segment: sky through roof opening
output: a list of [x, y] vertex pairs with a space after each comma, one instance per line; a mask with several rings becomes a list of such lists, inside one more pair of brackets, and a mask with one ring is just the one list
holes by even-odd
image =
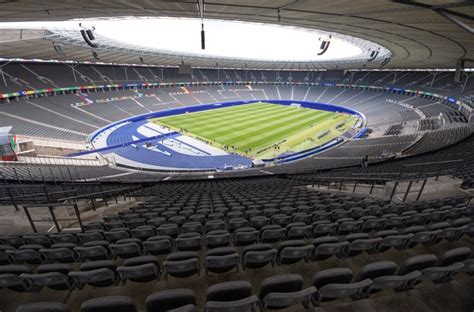
[[[206, 42], [206, 50], [201, 50], [200, 34], [201, 28], [201, 20], [193, 18], [175, 18], [162, 17], [158, 18], [134, 18], [93, 20], [81, 21], [83, 25], [90, 27], [94, 26], [97, 35], [141, 47], [181, 54], [187, 54], [219, 58], [219, 57], [268, 61], [318, 61], [341, 60], [356, 57], [362, 53], [362, 49], [347, 41], [332, 37], [330, 46], [326, 53], [320, 56], [316, 55], [320, 50], [321, 40], [328, 39], [328, 35], [312, 29], [237, 21], [205, 20]], [[79, 21], [66, 21], [64, 22], [35, 22], [13, 23], [0, 23], [0, 28], [26, 27], [45, 28], [68, 28], [75, 27], [79, 28]]]

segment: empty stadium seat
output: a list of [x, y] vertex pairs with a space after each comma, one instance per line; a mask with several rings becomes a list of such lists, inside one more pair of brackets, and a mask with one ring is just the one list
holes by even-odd
[[132, 299], [128, 297], [122, 296], [111, 296], [109, 297], [102, 297], [88, 300], [84, 302], [81, 306], [81, 312], [137, 312], [137, 309]]
[[155, 280], [159, 280], [161, 271], [160, 266], [158, 259], [153, 256], [139, 256], [141, 257], [130, 258], [125, 260], [123, 266], [117, 267], [117, 271], [123, 284], [125, 284], [128, 279], [134, 282], [147, 282]]
[[37, 302], [33, 303], [29, 303], [20, 305], [16, 310], [16, 312], [70, 312], [72, 311], [68, 306], [63, 303], [57, 302]]
[[84, 285], [90, 285], [96, 287], [105, 287], [112, 286], [116, 285], [119, 281], [117, 274], [109, 268], [101, 268], [85, 271], [72, 271], [67, 275], [75, 280], [77, 286], [80, 290], [86, 286]]
[[142, 242], [145, 252], [154, 255], [159, 255], [168, 254], [172, 251], [173, 247], [173, 241], [172, 237], [163, 235], [158, 235], [160, 236], [154, 236], [147, 239], [146, 241]]
[[24, 265], [2, 265], [0, 268], [0, 287], [5, 287], [11, 290], [21, 292], [29, 291], [32, 286], [27, 280], [20, 278], [21, 274], [31, 274], [34, 272], [28, 266]]
[[169, 289], [153, 293], [147, 297], [145, 303], [147, 312], [164, 311], [171, 311], [192, 312], [196, 311], [196, 300], [194, 291], [190, 289]]
[[163, 263], [164, 268], [165, 278], [169, 275], [180, 278], [188, 277], [197, 274], [199, 275], [200, 270], [199, 257], [198, 252], [186, 251], [184, 252], [179, 252], [173, 253], [168, 255], [166, 259]]
[[220, 311], [240, 310], [242, 311], [250, 309], [255, 310], [259, 302], [258, 297], [252, 294], [252, 287], [250, 283], [246, 281], [231, 281], [229, 282], [225, 282], [213, 285], [207, 289], [205, 311], [209, 312]]
[[303, 278], [297, 274], [283, 274], [270, 277], [262, 281], [260, 288], [259, 297], [262, 303], [262, 310], [265, 311], [268, 309], [281, 309], [300, 304], [306, 309], [310, 307], [311, 298], [317, 290], [314, 286], [304, 289], [303, 288]]
[[302, 240], [292, 240], [290, 241], [286, 241], [279, 244], [278, 249], [277, 258], [277, 262], [279, 265], [286, 264], [293, 264], [298, 262], [301, 260], [309, 261], [310, 254], [313, 248], [313, 245], [308, 245]]
[[208, 251], [205, 260], [205, 266], [206, 274], [209, 272], [220, 273], [224, 273], [236, 268], [237, 272], [239, 268], [239, 255], [236, 249], [231, 247], [218, 247], [220, 248], [215, 248]]
[[242, 256], [242, 265], [245, 271], [246, 268], [255, 269], [261, 268], [269, 264], [273, 266], [275, 265], [277, 250], [272, 248], [272, 244], [265, 244], [261, 243], [259, 244], [249, 245], [243, 249]]

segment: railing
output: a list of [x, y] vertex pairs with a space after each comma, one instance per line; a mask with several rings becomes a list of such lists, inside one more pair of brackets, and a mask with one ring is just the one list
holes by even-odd
[[352, 187], [353, 194], [356, 190], [358, 185], [362, 185], [362, 184], [370, 186], [369, 195], [372, 195], [374, 190], [376, 186], [384, 184], [393, 180], [389, 178], [378, 178], [366, 177], [362, 178], [356, 177], [333, 177], [335, 176], [327, 177], [320, 177], [311, 176], [313, 177], [295, 176], [287, 178], [294, 179], [300, 181], [306, 182], [314, 187], [320, 188], [327, 187], [328, 190], [332, 190], [330, 189], [341, 191], [348, 188], [348, 185]]
[[[438, 161], [418, 163], [403, 164], [400, 171], [394, 172], [382, 172], [352, 173], [352, 176], [363, 177], [377, 176], [386, 178], [387, 177], [397, 180], [402, 180], [408, 178], [412, 178], [433, 177], [437, 178], [443, 175], [450, 175], [455, 177], [464, 164], [464, 159], [456, 159], [454, 160]], [[451, 163], [455, 167], [450, 167], [435, 169], [430, 169], [430, 167], [438, 165], [450, 165]], [[419, 167], [421, 169], [414, 171], [409, 171], [407, 169]]]
[[[96, 159], [91, 158], [87, 159], [81, 158], [56, 157], [52, 156], [37, 156], [33, 157], [29, 156], [18, 156], [18, 160], [22, 163], [30, 164], [49, 165], [56, 165], [79, 166], [103, 166], [107, 164], [107, 162], [100, 158], [94, 158]], [[8, 163], [18, 164], [18, 162], [3, 162]]]
[[[416, 193], [416, 201], [420, 200], [429, 179], [434, 178], [436, 182], [440, 176], [448, 175], [455, 177], [458, 172], [464, 163], [462, 159], [455, 160], [409, 164], [403, 167], [426, 166], [431, 166], [437, 164], [456, 164], [455, 168], [440, 169], [428, 172], [422, 170], [414, 172], [408, 172], [402, 171], [394, 173], [352, 173], [352, 176], [311, 176], [310, 174], [287, 176], [290, 178], [310, 183], [314, 187], [321, 188], [327, 186], [327, 190], [334, 189], [341, 191], [352, 186], [352, 192], [355, 193], [359, 185], [366, 185], [370, 187], [368, 195], [372, 195], [374, 190], [377, 185], [383, 185], [387, 186], [387, 182], [393, 182], [393, 186], [390, 192], [389, 200], [393, 200], [399, 189], [401, 184], [406, 183], [407, 187], [403, 192], [402, 202], [406, 201], [410, 193]], [[412, 191], [413, 184], [421, 181], [420, 189]]]
[[5, 192], [6, 197], [0, 197], [0, 203], [5, 204], [9, 204], [13, 206], [18, 212], [19, 208], [18, 205], [25, 203], [43, 203], [56, 200], [59, 198], [59, 194], [62, 197], [69, 194], [76, 194], [78, 190], [74, 189], [67, 189], [64, 187], [60, 190], [56, 189], [52, 190], [45, 185], [23, 185], [19, 186], [7, 185], [2, 185], [1, 187]]
[[83, 195], [79, 195], [58, 199], [58, 202], [64, 202], [73, 203], [77, 204], [78, 201], [83, 200], [90, 200], [93, 210], [95, 211], [97, 207], [97, 199], [101, 199], [107, 208], [108, 206], [108, 200], [113, 198], [118, 205], [118, 197], [123, 196], [125, 202], [128, 195], [131, 200], [131, 194], [142, 188], [139, 186], [133, 186], [97, 192], [84, 194]]
[[0, 185], [0, 187], [4, 192], [2, 197], [0, 197], [0, 204], [9, 205], [13, 205], [17, 211], [20, 205], [31, 204], [38, 205], [48, 203], [77, 203], [82, 200], [90, 200], [94, 211], [96, 207], [97, 200], [101, 200], [107, 207], [109, 199], [115, 199], [115, 202], [118, 203], [118, 197], [123, 196], [125, 201], [127, 197], [130, 199], [133, 192], [142, 189], [142, 184], [125, 185], [117, 184], [112, 185], [112, 188], [108, 188], [100, 183], [64, 183], [60, 185]]
[[[45, 204], [40, 204], [24, 205], [23, 208], [32, 229], [34, 233], [38, 233], [35, 223], [53, 222], [54, 226], [56, 229], [57, 233], [60, 233], [62, 229], [59, 221], [78, 221], [79, 225], [82, 230], [82, 221], [78, 207], [76, 203], [72, 204], [62, 203], [47, 203]], [[43, 218], [39, 219], [33, 219], [33, 218], [30, 212], [31, 209], [40, 209], [42, 208], [47, 208], [51, 216], [51, 219], [47, 219]], [[76, 218], [57, 218], [55, 210], [59, 208], [73, 208]]]

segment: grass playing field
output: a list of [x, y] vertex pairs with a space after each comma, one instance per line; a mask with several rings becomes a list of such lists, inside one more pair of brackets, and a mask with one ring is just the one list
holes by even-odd
[[255, 158], [269, 158], [287, 152], [297, 152], [326, 142], [338, 136], [348, 128], [354, 125], [356, 118], [350, 115], [311, 109], [291, 107], [282, 105], [256, 102], [251, 104], [241, 105], [155, 119], [151, 120], [155, 123], [169, 127], [184, 134], [209, 142], [213, 145], [222, 148], [228, 147], [228, 151], [234, 151]]

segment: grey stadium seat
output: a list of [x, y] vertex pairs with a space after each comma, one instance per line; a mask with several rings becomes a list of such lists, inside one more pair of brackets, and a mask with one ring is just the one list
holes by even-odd
[[180, 251], [197, 251], [201, 249], [201, 236], [199, 233], [193, 232], [187, 232], [189, 233], [185, 233], [178, 235], [178, 236], [175, 240], [176, 246], [179, 252]]
[[233, 240], [234, 246], [245, 246], [253, 244], [257, 242], [259, 235], [259, 231], [252, 227], [242, 227], [244, 228], [239, 228], [235, 230]]
[[182, 233], [197, 233], [201, 234], [202, 232], [202, 224], [199, 222], [188, 222], [184, 224], [183, 224], [182, 228], [181, 226]]
[[59, 290], [73, 290], [75, 287], [75, 283], [73, 279], [62, 273], [58, 272], [48, 272], [50, 273], [34, 274], [21, 274], [20, 278], [28, 281], [34, 287], [42, 288], [43, 287], [48, 287], [52, 289]]
[[210, 220], [212, 221], [207, 221], [205, 225], [206, 227], [206, 232], [218, 231], [219, 230], [224, 230], [226, 229], [226, 225], [224, 221], [220, 220]]
[[239, 255], [236, 249], [231, 247], [221, 247], [219, 248], [212, 249], [207, 252], [205, 261], [205, 265], [206, 275], [208, 272], [219, 273], [225, 273], [235, 268], [238, 273], [239, 267]]
[[22, 304], [17, 308], [16, 312], [72, 312], [72, 311], [68, 306], [63, 303], [57, 302], [36, 302], [34, 303]]
[[146, 310], [147, 312], [164, 311], [172, 311], [188, 312], [192, 312], [197, 311], [195, 294], [193, 290], [189, 289], [169, 289], [153, 293], [146, 298], [145, 302]]
[[169, 224], [163, 224], [159, 226], [156, 230], [156, 231], [158, 235], [162, 235], [169, 236], [173, 238], [176, 238], [178, 234], [178, 226], [177, 224], [173, 224], [167, 223]]
[[350, 242], [344, 241], [343, 242], [333, 243], [323, 243], [319, 244], [316, 248], [314, 248], [311, 254], [311, 260], [314, 261], [318, 261], [325, 260], [333, 256], [342, 257], [346, 248], [348, 247], [349, 243]]
[[114, 230], [108, 232], [104, 232], [104, 233], [106, 240], [112, 243], [114, 243], [119, 240], [129, 238], [130, 236], [129, 232], [115, 229], [112, 229]]
[[16, 248], [12, 246], [6, 245], [0, 245], [0, 265], [4, 265], [9, 264], [12, 262], [12, 256], [6, 251], [10, 250], [11, 251], [16, 250]]
[[209, 249], [229, 246], [230, 242], [230, 234], [228, 231], [224, 230], [214, 230], [216, 231], [212, 231], [208, 232], [205, 239], [206, 243], [206, 247]]
[[102, 297], [88, 300], [84, 302], [81, 306], [81, 312], [137, 312], [137, 309], [132, 299], [128, 297], [122, 296], [110, 296], [108, 297]]
[[259, 296], [261, 301], [262, 311], [266, 311], [268, 309], [283, 309], [294, 305], [301, 304], [306, 308], [310, 308], [311, 297], [317, 292], [316, 287], [312, 286], [303, 290], [303, 278], [297, 274], [283, 274], [270, 277], [263, 280], [260, 287]]
[[72, 243], [77, 244], [78, 242], [78, 240], [76, 236], [72, 234], [52, 234], [51, 233], [50, 238], [53, 242], [54, 243]]
[[46, 259], [50, 262], [72, 263], [77, 262], [79, 258], [78, 254], [73, 250], [68, 248], [52, 248], [50, 249], [40, 249], [39, 251], [43, 254], [45, 255]]
[[5, 287], [11, 290], [22, 292], [27, 291], [31, 288], [31, 284], [26, 280], [20, 278], [20, 274], [31, 274], [34, 272], [28, 266], [24, 265], [2, 265], [0, 268], [0, 287]]
[[46, 260], [46, 256], [38, 251], [44, 248], [42, 245], [30, 244], [26, 244], [28, 245], [23, 245], [18, 248], [20, 249], [14, 250], [8, 250], [5, 252], [11, 256], [13, 264], [14, 263], [20, 264], [25, 262], [29, 264], [43, 264]]
[[416, 270], [421, 271], [427, 268], [432, 267], [437, 263], [437, 259], [435, 255], [429, 254], [424, 254], [426, 255], [422, 255], [411, 257], [404, 261], [402, 265], [398, 268], [397, 275], [402, 275]]
[[354, 277], [354, 281], [358, 282], [362, 281], [366, 279], [372, 279], [373, 283], [371, 290], [372, 293], [379, 291], [386, 288], [393, 288], [391, 281], [388, 277], [393, 277], [397, 269], [396, 263], [389, 261], [381, 261], [379, 262], [371, 263], [364, 266], [359, 270], [358, 274]]
[[112, 252], [114, 256], [117, 256], [124, 259], [140, 256], [142, 251], [140, 245], [136, 242], [131, 242], [129, 243], [121, 243], [113, 244], [109, 245], [109, 247]]
[[163, 262], [164, 269], [165, 275], [165, 279], [169, 275], [180, 278], [187, 277], [200, 273], [199, 255], [197, 252], [189, 251], [184, 252], [179, 252], [173, 253], [167, 256], [166, 261]]
[[335, 235], [338, 224], [339, 223], [334, 223], [323, 222], [319, 223], [316, 223], [318, 224], [313, 223], [312, 235], [316, 238], [324, 236], [333, 235]]
[[119, 280], [116, 273], [108, 268], [101, 268], [97, 269], [88, 271], [72, 271], [67, 275], [75, 280], [78, 288], [81, 289], [87, 284], [96, 287], [104, 287], [113, 286], [117, 284]]
[[24, 235], [23, 238], [27, 244], [36, 245], [41, 245], [46, 248], [48, 248], [50, 247], [52, 243], [50, 238], [48, 236], [39, 234], [35, 234], [37, 235]]
[[267, 226], [263, 226], [260, 230], [260, 242], [263, 243], [275, 243], [280, 241], [284, 238], [285, 229], [283, 228], [279, 225], [265, 225]]
[[139, 256], [141, 257], [130, 258], [124, 261], [124, 266], [117, 267], [117, 271], [123, 284], [125, 284], [128, 279], [134, 282], [147, 282], [155, 280], [159, 280], [160, 276], [160, 265], [158, 259], [153, 256]]
[[378, 245], [382, 240], [382, 238], [372, 238], [370, 239], [357, 239], [349, 243], [348, 247], [342, 252], [344, 253], [344, 257], [351, 257], [363, 253], [361, 252], [373, 253], [376, 249]]
[[85, 246], [81, 247], [77, 247], [73, 249], [79, 254], [79, 255], [82, 260], [90, 259], [91, 260], [102, 260], [109, 259], [111, 258], [111, 254], [107, 248], [103, 246]]
[[160, 235], [158, 236], [154, 236], [147, 239], [146, 241], [142, 242], [144, 249], [145, 252], [156, 256], [156, 255], [160, 255], [167, 254], [171, 253], [173, 249], [173, 239], [169, 236], [164, 235]]
[[278, 248], [277, 259], [277, 263], [281, 265], [282, 264], [293, 264], [298, 262], [301, 260], [309, 261], [310, 254], [314, 247], [313, 245], [308, 245], [302, 240], [292, 240], [290, 241], [286, 241], [279, 244]]
[[318, 272], [313, 276], [312, 281], [312, 285], [319, 289], [326, 285], [331, 284], [345, 284], [350, 283], [353, 277], [352, 271], [348, 268], [336, 268], [332, 269], [328, 269]]
[[244, 269], [249, 268], [254, 269], [261, 268], [269, 264], [274, 266], [277, 252], [277, 250], [272, 248], [272, 245], [260, 243], [260, 244], [249, 245], [243, 249], [242, 254], [242, 265]]
[[132, 229], [132, 233], [133, 237], [139, 238], [141, 240], [145, 240], [149, 238], [150, 237], [155, 236], [155, 230], [153, 226], [149, 226], [143, 225], [145, 226], [140, 226], [134, 229]]
[[470, 258], [472, 253], [470, 248], [468, 247], [460, 247], [458, 248], [450, 249], [437, 258], [439, 259], [438, 260], [436, 264], [438, 266], [447, 266], [457, 262], [462, 262]]
[[286, 230], [286, 235], [287, 239], [291, 240], [296, 239], [303, 239], [309, 237], [311, 233], [312, 226], [306, 224], [302, 222], [295, 222], [297, 223], [292, 223], [286, 226], [287, 232]]
[[213, 285], [207, 289], [205, 311], [210, 312], [217, 311], [221, 312], [234, 311], [244, 311], [250, 309], [255, 312], [259, 301], [258, 297], [252, 294], [252, 287], [250, 283], [246, 281], [232, 281], [228, 282], [225, 282]]
[[366, 279], [359, 282], [349, 283], [345, 284], [337, 283], [333, 283], [327, 284], [322, 287], [318, 289], [317, 293], [313, 297], [313, 305], [318, 306], [323, 301], [327, 301], [343, 297], [350, 297], [354, 300], [361, 299], [367, 296], [369, 292], [372, 285], [372, 281], [370, 279]]
[[29, 284], [39, 289], [43, 287], [48, 287], [52, 289], [59, 290], [73, 290], [75, 287], [75, 283], [72, 278], [68, 277], [68, 273], [72, 270], [70, 266], [65, 264], [47, 264], [41, 265], [37, 268], [37, 274], [31, 274], [25, 273], [20, 275], [21, 278], [27, 280]]

